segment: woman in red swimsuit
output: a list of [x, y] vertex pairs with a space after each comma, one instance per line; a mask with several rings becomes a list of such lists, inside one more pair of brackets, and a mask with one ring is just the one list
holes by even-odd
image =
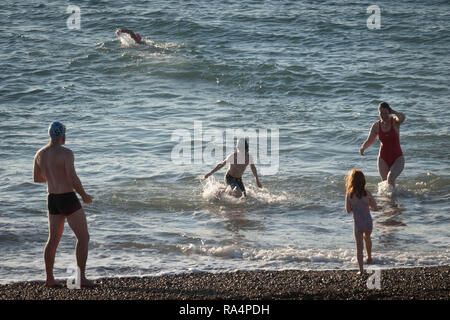
[[[378, 135], [380, 142], [380, 146], [378, 160], [378, 171], [383, 181], [387, 180], [390, 185], [395, 186], [395, 181], [402, 171], [404, 167], [405, 162], [400, 144], [399, 134], [400, 132], [400, 126], [404, 121], [406, 117], [403, 113], [394, 110], [385, 102], [381, 102], [378, 107], [378, 109], [380, 120], [374, 123], [372, 126], [368, 137], [361, 147], [360, 150], [360, 154], [364, 156], [364, 151], [373, 143]], [[391, 116], [392, 113], [395, 116]]]

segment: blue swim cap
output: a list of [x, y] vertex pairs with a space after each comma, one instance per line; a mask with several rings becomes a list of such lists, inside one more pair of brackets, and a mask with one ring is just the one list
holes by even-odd
[[64, 136], [65, 135], [66, 127], [61, 123], [57, 121], [54, 122], [53, 121], [49, 127], [48, 132], [50, 137], [55, 140], [60, 138]]

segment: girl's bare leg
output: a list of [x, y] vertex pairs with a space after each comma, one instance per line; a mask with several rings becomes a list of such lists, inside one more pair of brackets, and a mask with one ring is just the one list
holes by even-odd
[[368, 232], [364, 232], [364, 239], [366, 247], [367, 257], [368, 255], [366, 262], [367, 263], [369, 264], [372, 263], [372, 254], [371, 256], [372, 250], [371, 232], [372, 231], [366, 231]]
[[363, 233], [356, 231], [356, 229], [355, 228], [354, 232], [357, 250], [357, 259], [359, 267], [360, 273], [362, 273], [364, 272], [363, 265], [363, 245], [364, 247], [363, 240]]

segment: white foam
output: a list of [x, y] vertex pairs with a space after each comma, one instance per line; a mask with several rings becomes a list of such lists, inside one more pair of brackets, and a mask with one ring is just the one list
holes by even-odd
[[125, 33], [121, 33], [118, 35], [117, 36], [123, 46], [128, 47], [134, 46], [137, 45], [134, 39], [130, 38], [132, 37]]
[[268, 189], [264, 188], [259, 188], [251, 184], [246, 185], [247, 199], [243, 198], [237, 198], [228, 194], [225, 190], [226, 190], [227, 186], [214, 178], [214, 175], [205, 180], [199, 177], [202, 185], [203, 190], [202, 195], [203, 199], [210, 201], [220, 201], [226, 203], [230, 203], [235, 204], [242, 203], [246, 201], [251, 201], [259, 203], [269, 204], [276, 203], [283, 203], [287, 201], [291, 198], [287, 192], [282, 192], [279, 194], [271, 193]]
[[236, 204], [246, 200], [242, 198], [237, 198], [228, 194], [229, 193], [225, 192], [226, 188], [225, 184], [218, 181], [212, 176], [205, 180], [201, 180], [203, 190], [202, 195], [203, 199], [210, 201], [220, 201], [220, 202]]
[[[190, 255], [208, 256], [226, 260], [239, 260], [241, 268], [247, 268], [252, 265], [262, 267], [269, 265], [281, 267], [287, 265], [291, 267], [302, 267], [338, 269], [354, 268], [357, 263], [356, 253], [356, 249], [300, 249], [289, 247], [274, 249], [256, 249], [241, 247], [237, 245], [215, 246], [209, 246], [189, 244], [187, 245], [176, 245], [183, 254]], [[412, 252], [392, 251], [380, 253], [375, 251], [373, 254], [373, 264], [379, 266], [388, 267], [414, 267], [423, 266], [446, 265], [450, 265], [450, 250], [427, 252]]]
[[386, 180], [379, 183], [378, 184], [378, 193], [377, 191], [378, 196], [391, 197], [395, 190], [395, 188], [391, 185], [389, 184], [387, 180]]

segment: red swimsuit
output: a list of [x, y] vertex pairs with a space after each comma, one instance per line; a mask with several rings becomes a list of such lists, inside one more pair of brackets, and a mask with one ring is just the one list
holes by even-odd
[[383, 132], [381, 124], [381, 120], [379, 120], [379, 139], [381, 143], [380, 146], [380, 156], [386, 163], [390, 168], [398, 158], [403, 155], [402, 150], [400, 146], [400, 141], [398, 132], [395, 129], [393, 123], [393, 119], [391, 116], [391, 124], [389, 132]]

